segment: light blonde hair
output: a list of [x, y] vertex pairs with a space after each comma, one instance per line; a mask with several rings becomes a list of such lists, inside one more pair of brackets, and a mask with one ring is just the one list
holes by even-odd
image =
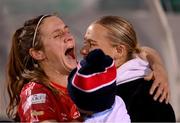
[[108, 38], [114, 43], [120, 43], [126, 46], [128, 51], [128, 56], [126, 57], [131, 58], [133, 54], [134, 53], [139, 53], [140, 51], [139, 46], [136, 35], [135, 31], [131, 23], [128, 22], [128, 21], [121, 17], [117, 16], [104, 16], [94, 22], [93, 24], [98, 24], [104, 27], [108, 30], [108, 33], [107, 38]]

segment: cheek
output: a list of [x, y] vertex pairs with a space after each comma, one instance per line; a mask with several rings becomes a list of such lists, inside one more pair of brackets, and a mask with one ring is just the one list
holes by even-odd
[[63, 45], [59, 43], [54, 43], [56, 44], [52, 44], [52, 45], [48, 47], [46, 52], [49, 57], [51, 56], [52, 57], [58, 57], [56, 58], [63, 56], [64, 52], [64, 48], [65, 49]]
[[106, 54], [112, 57], [114, 56], [114, 51], [115, 53], [114, 48], [107, 46], [108, 47], [103, 47], [101, 48], [105, 54]]
[[97, 49], [102, 49], [98, 47], [92, 47], [88, 50], [91, 51]]

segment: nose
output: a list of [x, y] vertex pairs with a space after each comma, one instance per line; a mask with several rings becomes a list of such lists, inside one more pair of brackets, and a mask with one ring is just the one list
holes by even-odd
[[87, 56], [89, 52], [90, 46], [86, 45], [82, 47], [80, 51], [80, 54], [84, 56], [82, 57], [86, 57]]
[[67, 43], [74, 40], [74, 38], [72, 34], [68, 33], [65, 34], [64, 42]]

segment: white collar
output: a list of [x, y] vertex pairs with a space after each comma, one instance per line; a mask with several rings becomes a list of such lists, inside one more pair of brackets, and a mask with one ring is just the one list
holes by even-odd
[[135, 58], [131, 60], [128, 61], [122, 65], [117, 69], [117, 79], [116, 83], [117, 85], [132, 81], [140, 78], [144, 78], [144, 76], [145, 76], [151, 72], [151, 70], [149, 66], [149, 63], [148, 62], [143, 60], [138, 57], [136, 58]]

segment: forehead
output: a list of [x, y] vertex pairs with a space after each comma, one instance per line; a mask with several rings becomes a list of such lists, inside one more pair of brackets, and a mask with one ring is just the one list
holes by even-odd
[[88, 28], [85, 34], [85, 38], [91, 38], [95, 40], [94, 38], [96, 38], [96, 40], [104, 38], [108, 38], [105, 36], [107, 36], [108, 30], [106, 28], [99, 24], [91, 24]]
[[64, 29], [65, 25], [64, 23], [59, 17], [55, 16], [50, 16], [52, 17], [48, 17], [44, 19], [42, 24], [40, 25], [40, 29], [41, 33], [46, 34], [53, 33], [54, 31], [55, 30], [60, 29]]

